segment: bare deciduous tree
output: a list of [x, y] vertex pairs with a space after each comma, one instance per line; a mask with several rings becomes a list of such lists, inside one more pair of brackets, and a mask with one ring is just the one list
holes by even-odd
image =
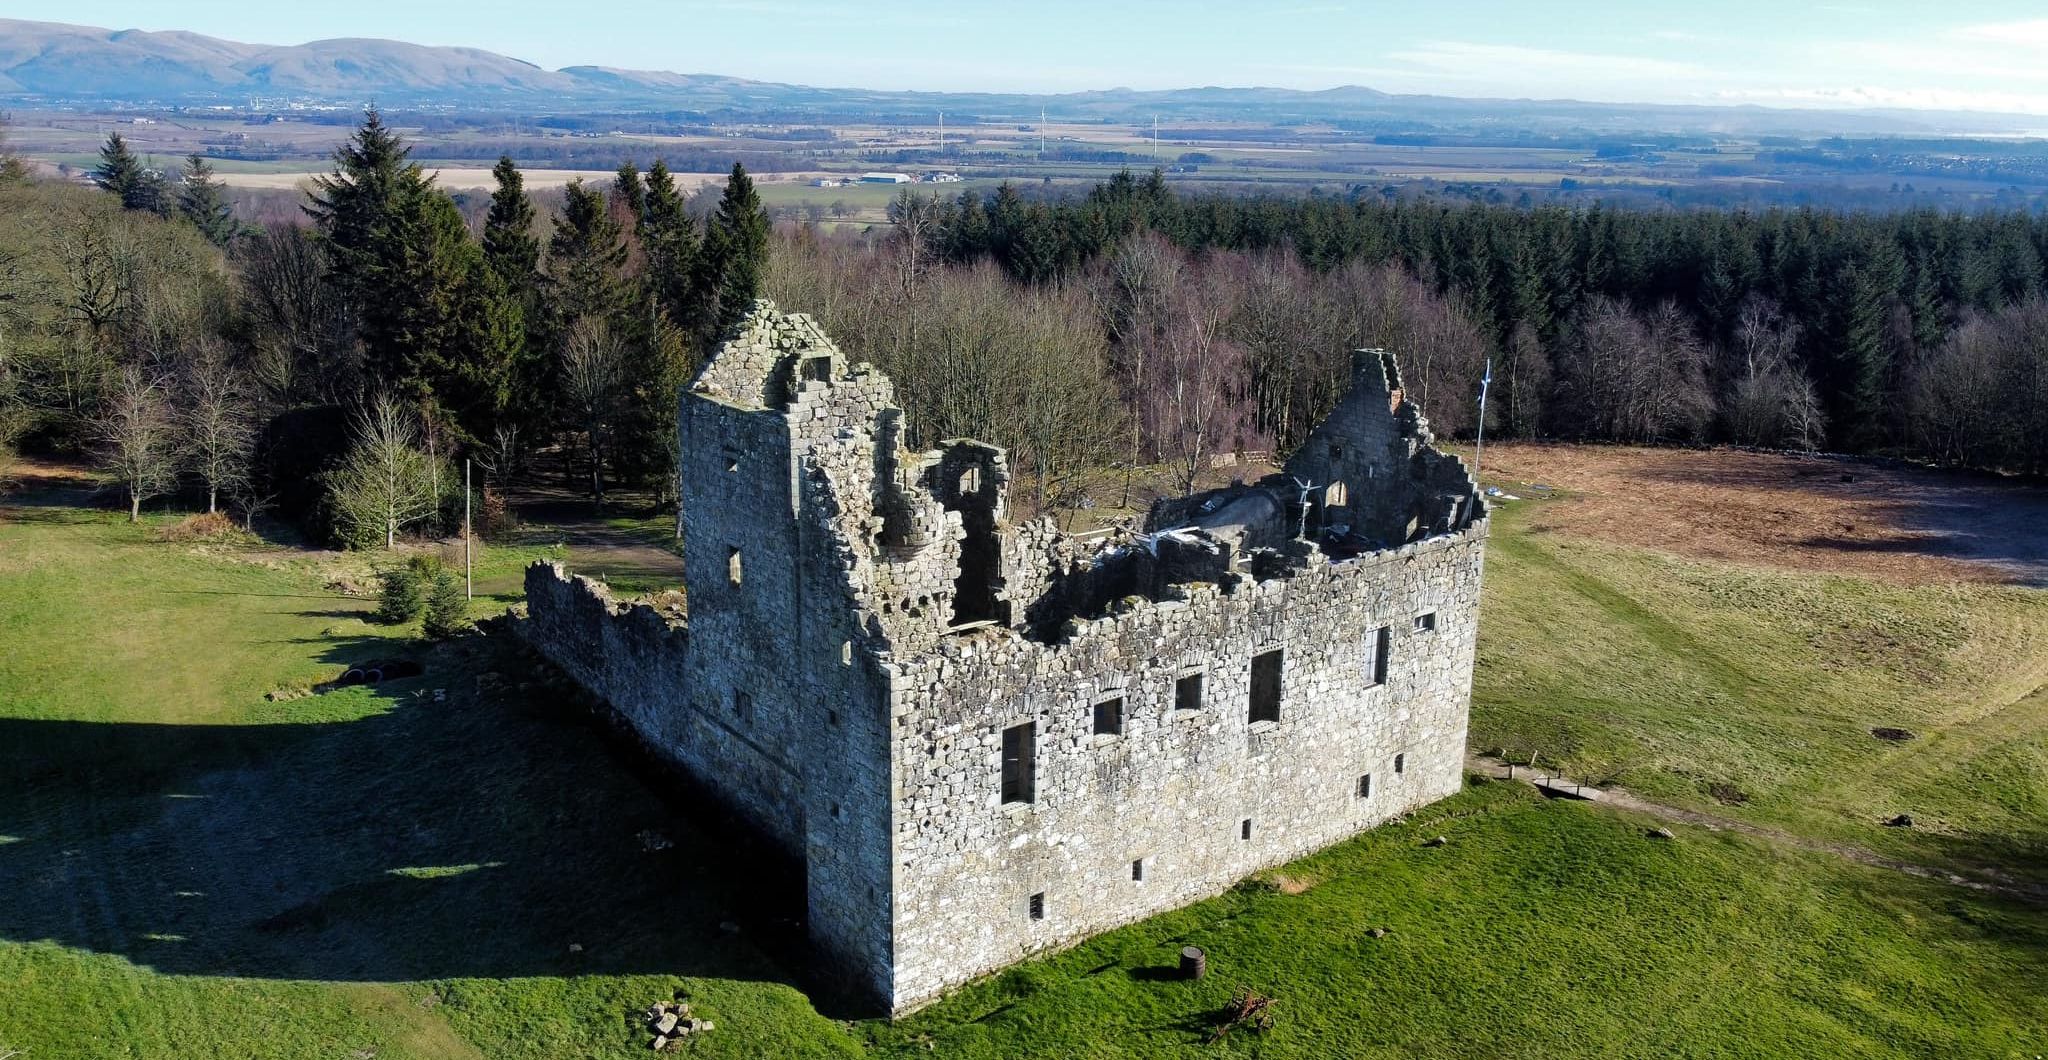
[[330, 500], [352, 544], [360, 544], [381, 537], [387, 550], [394, 547], [399, 531], [436, 513], [441, 500], [434, 486], [439, 477], [430, 457], [420, 449], [420, 430], [412, 415], [395, 400], [381, 395], [359, 411], [353, 422], [354, 443], [343, 464], [330, 478]]
[[248, 476], [250, 458], [255, 439], [255, 409], [246, 377], [231, 361], [224, 346], [214, 341], [203, 341], [188, 357], [180, 372], [179, 387], [183, 401], [182, 417], [190, 469], [206, 484], [209, 514], [218, 511], [220, 493], [236, 491]]
[[178, 457], [176, 418], [171, 404], [168, 379], [132, 365], [121, 372], [100, 415], [94, 419], [101, 467], [120, 482], [128, 497], [131, 523], [138, 522], [142, 502], [175, 486]]
[[1224, 335], [1224, 321], [1233, 310], [1231, 295], [1222, 283], [1199, 281], [1183, 285], [1171, 308], [1166, 331], [1152, 367], [1152, 383], [1138, 395], [1138, 407], [1147, 432], [1170, 467], [1181, 495], [1191, 494], [1200, 474], [1217, 452], [1234, 451], [1251, 426], [1244, 350]]
[[584, 438], [589, 467], [591, 497], [602, 506], [605, 492], [604, 464], [625, 394], [627, 354], [624, 343], [601, 320], [581, 319], [572, 328], [562, 352], [562, 396]]

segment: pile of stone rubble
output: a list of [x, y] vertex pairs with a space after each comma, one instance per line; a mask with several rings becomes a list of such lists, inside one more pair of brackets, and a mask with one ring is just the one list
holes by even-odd
[[692, 1017], [688, 1002], [671, 1002], [657, 1002], [646, 1011], [647, 1029], [652, 1036], [648, 1046], [655, 1051], [670, 1051], [680, 1048], [683, 1038], [694, 1033], [708, 1032], [714, 1028], [710, 1020]]

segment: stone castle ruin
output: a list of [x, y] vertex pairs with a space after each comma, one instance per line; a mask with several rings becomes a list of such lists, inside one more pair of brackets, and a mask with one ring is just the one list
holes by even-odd
[[1461, 783], [1487, 516], [1473, 480], [1459, 460], [1435, 449], [1422, 413], [1405, 399], [1391, 353], [1358, 351], [1348, 395], [1277, 476], [1155, 504], [1141, 532], [1081, 537], [1010, 517], [1005, 452], [970, 439], [912, 452], [888, 377], [843, 355], [812, 321], [761, 302], [680, 398], [687, 622], [614, 600], [602, 585], [542, 563], [528, 571], [526, 639], [609, 705], [640, 740], [699, 781], [804, 864], [810, 935], [821, 955], [894, 1013], [1024, 957], [1221, 892], [1248, 874], [1296, 858], [1457, 790]]

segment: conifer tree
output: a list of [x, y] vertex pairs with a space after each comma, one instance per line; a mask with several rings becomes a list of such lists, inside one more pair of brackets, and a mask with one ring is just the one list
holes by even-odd
[[551, 238], [545, 279], [551, 325], [559, 339], [579, 320], [588, 319], [615, 325], [630, 304], [630, 290], [624, 282], [623, 268], [627, 254], [622, 229], [609, 212], [605, 193], [576, 179], [564, 189], [564, 206]]
[[523, 177], [508, 154], [500, 158], [492, 171], [497, 185], [493, 193], [483, 232], [483, 248], [486, 260], [508, 290], [523, 299], [529, 297], [537, 290], [539, 277], [540, 243], [534, 231], [535, 207], [523, 189]]
[[164, 207], [164, 198], [161, 178], [147, 170], [129, 148], [118, 132], [111, 132], [100, 152], [100, 161], [91, 174], [96, 186], [119, 197], [124, 208], [161, 213]]
[[611, 201], [621, 209], [637, 231], [642, 221], [646, 204], [646, 193], [639, 173], [633, 162], [629, 161], [619, 165], [612, 187]]
[[214, 176], [214, 170], [201, 155], [194, 153], [187, 157], [177, 198], [177, 212], [198, 229], [215, 246], [226, 246], [238, 231], [224, 187]]
[[335, 151], [333, 173], [315, 178], [310, 203], [305, 206], [330, 254], [331, 278], [351, 304], [366, 314], [383, 301], [384, 292], [376, 288], [377, 275], [391, 275], [392, 233], [402, 213], [427, 191], [430, 183], [418, 164], [409, 161], [410, 148], [383, 123], [379, 112], [373, 105], [355, 134]]
[[756, 189], [741, 163], [735, 163], [722, 198], [708, 226], [704, 257], [708, 281], [701, 287], [710, 308], [706, 338], [714, 343], [745, 316], [758, 295], [765, 266], [771, 226]]
[[697, 285], [701, 277], [699, 262], [701, 240], [695, 220], [687, 213], [686, 204], [663, 160], [657, 159], [647, 173], [641, 237], [647, 257], [647, 280], [656, 305], [674, 328], [687, 335], [696, 333], [702, 302]]

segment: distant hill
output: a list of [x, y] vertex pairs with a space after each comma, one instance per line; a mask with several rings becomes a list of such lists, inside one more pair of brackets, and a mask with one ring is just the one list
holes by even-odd
[[792, 120], [921, 115], [943, 109], [953, 115], [1028, 120], [1045, 106], [1062, 119], [1291, 122], [1341, 121], [1392, 133], [1513, 125], [1516, 129], [1745, 134], [1909, 134], [2010, 131], [2038, 126], [2039, 120], [2020, 116], [1904, 111], [1855, 111], [1589, 103], [1564, 100], [1507, 100], [1388, 94], [1356, 85], [1313, 91], [1257, 87], [1204, 87], [1159, 91], [1118, 89], [1051, 95], [908, 92], [802, 86], [713, 75], [576, 66], [553, 70], [481, 49], [425, 46], [383, 39], [343, 38], [286, 46], [248, 44], [177, 31], [116, 30], [0, 18], [0, 101], [63, 105], [119, 104], [167, 106], [246, 103], [252, 98], [284, 97], [309, 103], [413, 105], [564, 110], [669, 111], [770, 120]]

